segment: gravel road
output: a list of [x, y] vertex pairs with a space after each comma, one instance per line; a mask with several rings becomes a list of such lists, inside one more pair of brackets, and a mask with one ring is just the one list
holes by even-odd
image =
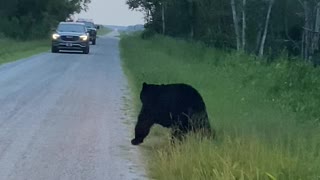
[[98, 38], [96, 46], [91, 46], [91, 51], [89, 55], [74, 53], [44, 53], [22, 60], [0, 66], [0, 180], [116, 180], [145, 179], [145, 174], [139, 159], [139, 150], [129, 144], [132, 136], [132, 131], [125, 122], [129, 119], [124, 114], [124, 98], [128, 92], [126, 79], [121, 68], [118, 43], [117, 31], [106, 36]]

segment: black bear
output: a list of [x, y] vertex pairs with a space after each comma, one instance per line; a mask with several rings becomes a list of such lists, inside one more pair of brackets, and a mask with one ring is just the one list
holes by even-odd
[[172, 137], [181, 140], [182, 136], [191, 131], [198, 132], [204, 132], [214, 136], [214, 130], [210, 126], [205, 104], [200, 94], [192, 86], [185, 84], [177, 84], [157, 85], [144, 83], [140, 95], [140, 99], [142, 103], [142, 106], [135, 129], [135, 138], [131, 140], [132, 145], [139, 145], [149, 133], [150, 129], [155, 123], [172, 129]]

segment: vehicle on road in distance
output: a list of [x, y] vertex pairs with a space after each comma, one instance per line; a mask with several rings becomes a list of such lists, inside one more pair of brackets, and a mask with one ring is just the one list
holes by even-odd
[[95, 45], [96, 43], [97, 30], [99, 29], [99, 26], [96, 26], [93, 21], [94, 20], [84, 19], [78, 19], [76, 22], [84, 23], [86, 26], [86, 27], [89, 31], [90, 36], [90, 40], [92, 43], [92, 45]]
[[51, 49], [52, 53], [56, 53], [60, 50], [76, 50], [83, 51], [84, 54], [88, 54], [90, 50], [90, 36], [86, 27], [84, 23], [68, 22], [60, 22], [57, 28], [53, 34], [52, 35], [52, 47]]

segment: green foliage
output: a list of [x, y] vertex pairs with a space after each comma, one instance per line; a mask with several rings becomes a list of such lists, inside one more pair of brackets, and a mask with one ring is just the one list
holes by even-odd
[[156, 34], [156, 32], [154, 30], [150, 29], [145, 29], [141, 34], [142, 39], [149, 39], [155, 36]]
[[[164, 13], [165, 35], [169, 35], [175, 37], [197, 40], [219, 48], [228, 49], [236, 47], [236, 39], [234, 31], [234, 23], [232, 17], [232, 13], [230, 0], [140, 0], [126, 0], [129, 8], [141, 11], [145, 13], [146, 24], [146, 28], [158, 33], [162, 34], [163, 23], [162, 16], [162, 9], [164, 9]], [[269, 54], [272, 58], [278, 55], [285, 49], [292, 55], [296, 56], [300, 54], [301, 50], [301, 40], [304, 21], [302, 4], [297, 0], [276, 0], [273, 9], [271, 16], [265, 49], [270, 49]], [[244, 8], [246, 15], [246, 46], [245, 51], [254, 54], [258, 52], [260, 41], [265, 25], [265, 21], [268, 9], [269, 1], [246, 0], [248, 5]], [[239, 25], [242, 25], [242, 0], [235, 0], [239, 21]]]
[[283, 106], [288, 106], [295, 112], [299, 115], [299, 121], [305, 121], [307, 120], [313, 123], [320, 123], [320, 113], [319, 109], [320, 101], [320, 78], [319, 80], [320, 70], [317, 68], [315, 68], [309, 64], [304, 63], [300, 62], [289, 62], [283, 61], [273, 65], [274, 72], [271, 77], [275, 79], [271, 85], [270, 94]]
[[9, 62], [23, 58], [42, 52], [50, 50], [49, 49], [49, 44], [50, 44], [48, 40], [40, 40], [24, 41], [20, 41], [9, 39], [0, 39], [0, 64], [6, 63]]
[[90, 0], [73, 0], [69, 1], [61, 0], [49, 0], [45, 1], [41, 0], [13, 0], [4, 2], [4, 5], [0, 7], [0, 32], [6, 36], [11, 38], [22, 39], [29, 39], [42, 38], [46, 36], [52, 27], [54, 27], [59, 21], [63, 21], [71, 15], [87, 8], [87, 4], [90, 3]]
[[126, 36], [121, 41], [123, 65], [130, 83], [137, 112], [139, 105], [139, 92], [142, 82], [157, 83], [188, 83], [195, 87], [204, 97], [211, 122], [217, 131], [217, 138], [213, 141], [209, 139], [201, 141], [196, 135], [190, 135], [183, 143], [172, 146], [169, 142], [169, 137], [166, 131], [158, 127], [154, 127], [151, 134], [141, 147], [149, 156], [150, 176], [155, 179], [179, 179], [183, 180], [194, 179], [253, 179], [289, 179], [318, 179], [320, 175], [320, 129], [313, 116], [309, 111], [294, 111], [294, 104], [300, 103], [298, 107], [306, 106], [315, 113], [319, 113], [315, 106], [320, 106], [317, 96], [319, 84], [316, 77], [320, 75], [318, 71], [311, 66], [294, 62], [290, 63], [281, 59], [270, 65], [255, 57], [234, 52], [230, 53], [207, 47], [200, 43], [190, 43], [159, 36], [146, 40], [133, 36]]

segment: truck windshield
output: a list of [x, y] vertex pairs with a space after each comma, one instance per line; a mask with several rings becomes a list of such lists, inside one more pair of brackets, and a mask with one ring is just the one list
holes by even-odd
[[58, 27], [57, 31], [62, 32], [85, 32], [85, 27], [83, 25], [71, 24], [60, 24]]
[[84, 23], [87, 28], [95, 28], [94, 23], [90, 22], [82, 21], [77, 21], [83, 23]]

